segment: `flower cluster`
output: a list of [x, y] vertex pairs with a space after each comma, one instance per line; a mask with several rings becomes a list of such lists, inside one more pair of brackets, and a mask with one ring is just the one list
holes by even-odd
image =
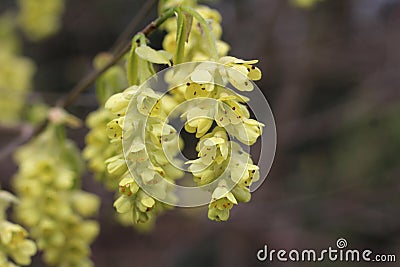
[[31, 84], [35, 68], [34, 63], [29, 59], [20, 55], [19, 48], [19, 41], [15, 34], [15, 25], [11, 16], [5, 15], [0, 17], [0, 92], [1, 96], [0, 103], [0, 123], [7, 124], [14, 124], [19, 122], [22, 109], [23, 109], [26, 96], [30, 89]]
[[5, 191], [0, 191], [0, 266], [9, 267], [16, 267], [16, 264], [21, 265], [29, 265], [31, 262], [31, 258], [36, 252], [36, 247], [35, 243], [31, 239], [27, 239], [28, 235], [27, 231], [19, 225], [6, 220], [5, 215], [6, 210], [10, 203], [17, 203], [17, 199], [9, 193]]
[[31, 122], [36, 123], [42, 120], [43, 109], [43, 105], [34, 105], [29, 112], [22, 112], [27, 108], [25, 104], [26, 97], [32, 85], [35, 68], [34, 62], [30, 59], [21, 55], [20, 48], [21, 44], [17, 34], [20, 28], [30, 40], [38, 41], [57, 32], [60, 26], [60, 17], [64, 9], [64, 0], [45, 0], [41, 1], [29, 0], [17, 0], [19, 8], [16, 14], [12, 12], [4, 12], [0, 17], [0, 92], [2, 96], [0, 100], [0, 123], [9, 125], [20, 122], [22, 115]]
[[[139, 229], [149, 229], [154, 222], [155, 217], [168, 207], [150, 197], [142, 190], [130, 190], [137, 187], [130, 173], [124, 160], [122, 145], [122, 128], [127, 107], [133, 95], [133, 91], [136, 87], [129, 88], [122, 93], [118, 93], [128, 82], [132, 85], [141, 83], [154, 74], [153, 63], [169, 65], [172, 55], [165, 51], [157, 51], [147, 45], [144, 35], [136, 35], [133, 40], [132, 49], [126, 63], [127, 81], [121, 77], [121, 72], [124, 73], [123, 67], [117, 66], [113, 67], [98, 79], [96, 83], [96, 91], [102, 106], [96, 111], [89, 115], [87, 121], [90, 131], [86, 138], [87, 145], [84, 151], [84, 156], [89, 162], [89, 166], [95, 174], [110, 190], [117, 191], [120, 196], [114, 203], [120, 215], [119, 219], [123, 224], [132, 225]], [[149, 96], [142, 96], [140, 110], [144, 113], [152, 92], [148, 92]], [[107, 62], [104, 54], [97, 57], [95, 61], [95, 67], [99, 68]], [[151, 130], [153, 137], [159, 134], [157, 126], [155, 123]], [[161, 117], [161, 110], [153, 113]], [[139, 155], [139, 151], [132, 151], [132, 155]], [[167, 172], [171, 172], [174, 168], [168, 168]], [[104, 107], [104, 102], [108, 99]]]
[[20, 8], [19, 15], [19, 23], [21, 28], [29, 39], [36, 41], [43, 39], [57, 32], [61, 25], [61, 16], [64, 10], [64, 0], [43, 0], [39, 1], [33, 0], [18, 0], [19, 8]]
[[[88, 167], [94, 174], [97, 180], [105, 184], [108, 189], [113, 190], [118, 190], [119, 177], [114, 176], [108, 172], [105, 162], [108, 158], [112, 157], [120, 153], [122, 147], [111, 143], [110, 142], [106, 131], [107, 127], [107, 123], [113, 119], [114, 115], [108, 110], [103, 107], [105, 102], [112, 94], [122, 91], [127, 85], [127, 81], [125, 75], [125, 71], [122, 66], [116, 65], [111, 68], [102, 75], [96, 82], [96, 94], [101, 107], [97, 110], [89, 114], [86, 120], [86, 125], [90, 130], [86, 137], [86, 146], [83, 152], [83, 156], [88, 162]], [[102, 68], [110, 58], [110, 54], [102, 53], [95, 58], [94, 63], [95, 68], [98, 69]]]
[[199, 185], [207, 185], [217, 180], [217, 186], [213, 189], [212, 200], [209, 206], [209, 210], [208, 215], [210, 219], [220, 221], [226, 221], [229, 217], [229, 212], [233, 205], [239, 202], [246, 202], [250, 201], [251, 195], [249, 189], [251, 184], [259, 179], [259, 170], [257, 166], [253, 164], [250, 155], [243, 150], [237, 142], [229, 141], [226, 131], [220, 127], [215, 127], [212, 132], [201, 137], [196, 149], [197, 149], [199, 158], [195, 160], [188, 161], [187, 164], [190, 164], [189, 169], [193, 174], [195, 182]]
[[[152, 224], [156, 216], [170, 207], [148, 195], [138, 184], [139, 180], [143, 185], [154, 185], [159, 195], [170, 199], [174, 197], [169, 188], [158, 183], [161, 179], [166, 179], [171, 182], [180, 177], [181, 172], [169, 164], [166, 153], [170, 156], [176, 154], [179, 140], [174, 129], [164, 122], [166, 114], [164, 107], [168, 107], [160, 96], [148, 87], [139, 91], [139, 87], [133, 86], [123, 92], [113, 95], [106, 103], [105, 107], [115, 114], [116, 118], [108, 123], [107, 130], [112, 143], [121, 146], [121, 153], [106, 160], [109, 173], [121, 177], [119, 185], [119, 198], [115, 201], [114, 205], [119, 213], [128, 213], [134, 224]], [[130, 150], [126, 152], [128, 162], [136, 172], [136, 178], [132, 177], [122, 151], [122, 138], [129, 141]], [[129, 121], [126, 116], [128, 105], [132, 100], [130, 114]]]
[[[86, 219], [97, 212], [99, 205], [99, 199], [94, 195], [80, 190], [80, 176], [82, 169], [82, 162], [77, 148], [65, 136], [63, 125], [51, 123], [44, 132], [27, 144], [19, 148], [14, 156], [19, 166], [19, 170], [13, 181], [15, 190], [20, 200], [19, 204], [15, 210], [17, 219], [30, 230], [31, 235], [37, 243], [39, 249], [43, 251], [44, 261], [53, 266], [91, 266], [92, 264], [89, 258], [90, 250], [90, 244], [98, 234], [99, 228], [97, 222]], [[70, 119], [59, 112], [55, 112], [54, 117]]]
[[[239, 202], [248, 202], [251, 197], [249, 187], [254, 181], [258, 180], [259, 174], [258, 167], [254, 165], [249, 154], [242, 150], [236, 141], [228, 141], [233, 138], [246, 145], [251, 145], [255, 143], [262, 133], [263, 124], [254, 119], [250, 118], [250, 113], [246, 105], [249, 99], [239, 94], [226, 86], [229, 84], [239, 91], [250, 91], [254, 89], [251, 80], [259, 80], [262, 72], [254, 65], [258, 60], [247, 61], [228, 56], [219, 59], [217, 63], [202, 62], [194, 65], [196, 67], [187, 67], [177, 68], [173, 76], [168, 78], [171, 85], [179, 85], [170, 92], [178, 101], [189, 101], [190, 105], [186, 105], [181, 117], [185, 122], [185, 130], [196, 135], [200, 140], [197, 145], [198, 159], [185, 162], [189, 165], [189, 171], [193, 173], [194, 181], [200, 186], [210, 184], [217, 181], [217, 187], [213, 189], [213, 193], [208, 215], [211, 220], [224, 221], [228, 219], [230, 209]], [[214, 123], [218, 125], [209, 133]]]
[[119, 153], [119, 147], [110, 143], [106, 130], [107, 123], [113, 118], [112, 113], [108, 110], [100, 107], [99, 109], [89, 114], [86, 120], [86, 124], [90, 130], [86, 137], [86, 146], [83, 152], [83, 156], [88, 162], [88, 167], [94, 174], [97, 180], [104, 184], [108, 189], [113, 190], [118, 189], [119, 178], [111, 175], [108, 171], [105, 162], [107, 159]]
[[[209, 205], [209, 219], [223, 221], [228, 219], [230, 209], [240, 202], [248, 202], [251, 198], [249, 186], [259, 178], [258, 168], [252, 161], [249, 154], [240, 147], [239, 142], [248, 145], [254, 144], [262, 133], [263, 124], [251, 118], [247, 105], [249, 99], [226, 87], [229, 84], [239, 91], [253, 91], [253, 81], [261, 79], [261, 72], [255, 65], [257, 60], [246, 61], [226, 55], [230, 47], [220, 39], [222, 33], [220, 13], [205, 6], [198, 5], [192, 0], [160, 1], [160, 11], [172, 8], [177, 17], [168, 19], [164, 23], [167, 34], [163, 42], [163, 50], [155, 50], [149, 46], [145, 36], [141, 33], [133, 37], [131, 50], [126, 58], [126, 68], [129, 88], [118, 94], [119, 87], [115, 85], [115, 94], [109, 97], [104, 106], [88, 117], [88, 123], [91, 130], [87, 137], [87, 146], [84, 153], [91, 169], [98, 175], [112, 177], [108, 186], [118, 192], [118, 197], [114, 203], [117, 212], [131, 219], [135, 226], [153, 224], [156, 216], [171, 207], [163, 202], [173, 204], [176, 200], [172, 187], [182, 175], [180, 162], [174, 159], [183, 146], [176, 130], [168, 122], [169, 114], [178, 106], [186, 102], [190, 103], [182, 113], [186, 131], [194, 134], [200, 139], [197, 148], [199, 158], [187, 163], [196, 183], [200, 186], [215, 183]], [[164, 96], [147, 86], [146, 80], [155, 73], [154, 64], [163, 65], [174, 65], [183, 62], [200, 62], [195, 69], [189, 68], [178, 68], [165, 75], [171, 89]], [[103, 81], [112, 80], [112, 75], [102, 77]], [[102, 162], [106, 162], [106, 168], [102, 167]], [[110, 140], [107, 144], [105, 133]], [[206, 63], [211, 60], [213, 64]]]
[[226, 221], [229, 217], [229, 212], [233, 205], [242, 202], [248, 202], [251, 198], [249, 187], [251, 184], [259, 179], [259, 170], [258, 166], [254, 165], [249, 154], [242, 150], [239, 144], [231, 141], [230, 143], [231, 149], [229, 163], [224, 162], [223, 164], [227, 164], [225, 171], [225, 179], [220, 182], [213, 192], [212, 200], [209, 206], [208, 216], [211, 220], [222, 221]]

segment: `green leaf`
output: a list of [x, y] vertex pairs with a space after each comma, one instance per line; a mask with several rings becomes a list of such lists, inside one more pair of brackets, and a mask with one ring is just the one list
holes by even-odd
[[186, 13], [187, 13], [193, 16], [199, 23], [201, 27], [204, 32], [207, 43], [208, 41], [210, 51], [210, 55], [212, 59], [217, 60], [218, 56], [218, 52], [217, 50], [215, 38], [208, 23], [200, 13], [199, 13], [194, 9], [190, 7], [186, 6], [181, 6], [180, 9]]
[[137, 47], [137, 41], [139, 37], [138, 38], [138, 35], [133, 38], [132, 43], [131, 49], [129, 55], [127, 62], [127, 74], [128, 82], [130, 86], [135, 85], [137, 85], [138, 81], [138, 59], [136, 54], [135, 51]]
[[157, 51], [148, 46], [140, 46], [135, 49], [135, 53], [141, 58], [149, 62], [159, 64], [166, 64], [171, 65], [170, 60], [172, 57], [168, 52], [164, 51]]
[[177, 10], [178, 17], [177, 22], [177, 34], [176, 39], [177, 47], [174, 58], [174, 63], [175, 65], [183, 62], [185, 44], [187, 36], [187, 19], [186, 15], [183, 14], [181, 10]]

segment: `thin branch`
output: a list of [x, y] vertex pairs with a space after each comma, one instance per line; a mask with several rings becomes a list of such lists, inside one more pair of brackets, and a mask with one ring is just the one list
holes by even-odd
[[[131, 48], [131, 42], [129, 41], [122, 46], [120, 50], [116, 52], [107, 64], [102, 68], [98, 70], [94, 70], [82, 79], [70, 92], [65, 98], [59, 100], [56, 106], [64, 108], [68, 106], [75, 101], [80, 94], [86, 90], [105, 72], [111, 67], [115, 65]], [[142, 34], [148, 36], [163, 23], [167, 19], [174, 15], [175, 8], [174, 10], [173, 8], [168, 10], [162, 15], [158, 18], [150, 23], [140, 31], [136, 34]]]
[[[375, 117], [388, 112], [399, 105], [400, 94], [396, 86], [384, 87], [381, 86], [379, 91], [373, 89], [379, 87], [378, 85], [374, 86], [372, 78], [365, 80], [359, 90], [363, 92], [363, 97], [358, 97], [324, 111], [309, 116], [304, 118], [296, 119], [284, 123], [280, 128], [280, 144], [286, 147], [292, 147], [320, 137], [328, 137], [342, 129], [344, 125], [348, 125], [363, 118], [366, 114], [370, 114], [374, 113]], [[369, 91], [364, 90], [363, 88], [369, 88]], [[375, 95], [378, 91], [380, 95]]]
[[12, 154], [18, 146], [26, 142], [33, 136], [35, 131], [33, 126], [31, 125], [22, 125], [19, 130], [20, 133], [18, 137], [1, 149], [0, 154], [0, 162], [4, 160]]
[[118, 51], [104, 67], [98, 70], [93, 70], [78, 83], [70, 92], [66, 97], [61, 99], [57, 102], [56, 106], [64, 108], [68, 106], [74, 102], [78, 98], [80, 94], [88, 89], [99, 77], [111, 67], [115, 65], [129, 50], [130, 46], [130, 43], [124, 46], [120, 51]]
[[129, 39], [133, 37], [131, 36], [136, 30], [141, 21], [143, 21], [147, 16], [156, 4], [157, 0], [146, 0], [145, 2], [140, 9], [136, 14], [134, 17], [119, 36], [114, 43], [110, 51], [118, 51], [121, 49], [125, 42], [129, 40]]
[[19, 133], [22, 131], [23, 127], [24, 127], [27, 125], [23, 123], [18, 123], [20, 124], [12, 125], [6, 125], [0, 124], [0, 132], [3, 133], [8, 133], [12, 134]]
[[[67, 107], [76, 101], [77, 98], [86, 90], [105, 72], [111, 67], [118, 63], [123, 57], [131, 48], [131, 42], [129, 41], [122, 45], [120, 50], [116, 51], [115, 53], [108, 63], [102, 68], [98, 70], [92, 70], [88, 75], [84, 76], [65, 98], [60, 99], [56, 104], [56, 107], [66, 108]], [[16, 148], [21, 145], [28, 141], [32, 138], [36, 136], [45, 129], [48, 124], [48, 121], [46, 121], [40, 125], [36, 128], [29, 131], [21, 130], [20, 136], [0, 151], [0, 161], [2, 161], [15, 151]], [[160, 17], [150, 23], [141, 30], [136, 34], [142, 34], [148, 36], [152, 33], [162, 24], [170, 17], [174, 16], [175, 10], [176, 9], [172, 8], [163, 13]]]

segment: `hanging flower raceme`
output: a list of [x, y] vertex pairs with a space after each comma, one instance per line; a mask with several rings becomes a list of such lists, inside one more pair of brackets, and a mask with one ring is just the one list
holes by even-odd
[[[175, 181], [182, 176], [182, 162], [175, 159], [183, 146], [176, 129], [169, 123], [170, 115], [179, 106], [187, 102], [180, 116], [184, 123], [185, 130], [200, 139], [197, 145], [198, 159], [186, 162], [198, 186], [211, 186], [212, 196], [209, 202], [209, 219], [223, 221], [228, 220], [230, 208], [241, 202], [248, 202], [251, 197], [249, 186], [259, 178], [258, 167], [254, 165], [249, 154], [238, 144], [253, 145], [262, 134], [263, 124], [252, 118], [247, 105], [250, 100], [235, 91], [252, 91], [254, 86], [252, 81], [261, 80], [261, 71], [254, 65], [259, 61], [253, 60], [247, 61], [226, 55], [230, 46], [220, 40], [222, 32], [220, 24], [222, 18], [218, 12], [207, 7], [197, 5], [195, 1], [161, 1], [160, 10], [176, 17], [165, 20], [165, 28], [168, 32], [163, 43], [164, 50], [156, 50], [149, 46], [145, 35], [141, 33], [133, 37], [131, 50], [126, 58], [126, 65], [128, 88], [109, 97], [105, 104], [106, 111], [102, 110], [90, 115], [88, 120], [92, 129], [87, 138], [88, 147], [84, 151], [94, 172], [105, 174], [105, 168], [101, 168], [101, 161], [105, 160], [107, 176], [113, 177], [112, 187], [119, 194], [114, 204], [117, 212], [130, 219], [133, 225], [152, 225], [156, 217], [177, 201], [173, 188]], [[195, 68], [177, 68], [166, 74], [165, 78], [171, 89], [164, 95], [152, 89], [152, 84], [145, 81], [155, 73], [154, 64], [168, 66], [194, 61], [199, 62]], [[97, 155], [101, 151], [106, 151], [107, 158]], [[105, 144], [105, 133], [109, 139], [109, 144]], [[106, 130], [102, 132], [100, 126], [104, 127], [106, 119]]]
[[[106, 124], [106, 133], [110, 139], [107, 146], [102, 138], [95, 149], [94, 143], [95, 134], [94, 130], [87, 136], [88, 146], [85, 151], [88, 158], [93, 158], [91, 162], [95, 163], [94, 158], [96, 151], [99, 151], [101, 143], [103, 148], [109, 146], [113, 147], [111, 153], [107, 153], [107, 157], [105, 161], [107, 168], [107, 176], [112, 177], [113, 181], [112, 184], [119, 184], [119, 191], [120, 196], [116, 201], [114, 205], [119, 213], [125, 215], [121, 217], [124, 223], [127, 224], [127, 217], [135, 227], [143, 228], [150, 227], [154, 222], [156, 215], [160, 214], [167, 206], [153, 199], [135, 185], [135, 182], [129, 183], [125, 181], [134, 181], [129, 172], [124, 158], [122, 146], [123, 127], [127, 108], [129, 103], [136, 92], [137, 87], [133, 86], [123, 92], [112, 95], [105, 104], [106, 110], [111, 115]], [[169, 65], [172, 55], [165, 51], [157, 51], [148, 46], [144, 34], [139, 34], [133, 38], [131, 51], [126, 63], [127, 69], [127, 77], [129, 84], [133, 85], [141, 83], [154, 74], [153, 63]], [[130, 151], [130, 158], [135, 162], [141, 162], [142, 169], [146, 169], [143, 176], [143, 180], [153, 180], [156, 175], [163, 174], [172, 173], [173, 169], [167, 166], [164, 171], [161, 167], [166, 161], [162, 154], [157, 153], [155, 145], [149, 147], [155, 160], [159, 162], [160, 166], [149, 169], [144, 166], [144, 161], [149, 159], [145, 157], [143, 140], [132, 146], [132, 151]], [[137, 110], [141, 115], [146, 114], [146, 117], [150, 113], [154, 120], [149, 130], [153, 139], [157, 138], [157, 146], [160, 138], [158, 120], [165, 115], [165, 109], [161, 110], [157, 105], [154, 109], [150, 110], [158, 96], [154, 94], [151, 90], [148, 90], [137, 96]], [[131, 126], [135, 127], [141, 122], [134, 122]], [[139, 190], [133, 190], [130, 188], [136, 188]], [[99, 134], [97, 140], [101, 139]], [[110, 77], [104, 77], [105, 80]], [[114, 190], [118, 189], [113, 186]], [[132, 128], [130, 132], [134, 132]]]
[[[89, 114], [86, 120], [86, 124], [90, 130], [86, 137], [86, 146], [83, 152], [83, 156], [88, 162], [88, 167], [94, 174], [97, 180], [105, 184], [108, 189], [113, 190], [117, 190], [120, 177], [113, 175], [107, 171], [107, 167], [105, 163], [107, 159], [119, 154], [121, 150], [121, 146], [119, 142], [111, 144], [110, 143], [106, 129], [107, 129], [107, 125], [114, 117], [113, 113], [107, 109], [104, 108], [105, 101], [112, 95], [120, 91], [127, 86], [127, 82], [124, 67], [117, 65], [111, 68], [102, 75], [96, 82], [96, 94], [100, 105], [99, 109]], [[94, 61], [94, 65], [96, 69], [101, 69], [110, 59], [110, 54], [102, 53], [97, 56]]]
[[61, 26], [61, 16], [64, 10], [64, 0], [43, 0], [39, 1], [33, 0], [18, 0], [20, 10], [19, 19], [19, 23], [21, 28], [29, 39], [36, 41], [43, 39], [57, 32]]
[[19, 148], [14, 156], [19, 166], [19, 170], [14, 179], [14, 187], [21, 202], [15, 209], [17, 219], [30, 230], [32, 236], [37, 243], [39, 249], [43, 251], [43, 260], [51, 266], [92, 266], [90, 259], [90, 244], [98, 234], [99, 228], [96, 221], [85, 219], [94, 215], [99, 207], [99, 199], [94, 195], [80, 190], [80, 177], [82, 170], [82, 160], [77, 149], [72, 142], [65, 138], [64, 127], [60, 122], [69, 122], [76, 123], [72, 117], [63, 111], [55, 110], [50, 116], [51, 120], [58, 123], [50, 123], [46, 130], [27, 144]]
[[18, 205], [18, 200], [14, 196], [8, 192], [0, 190], [0, 266], [9, 267], [14, 267], [18, 265], [30, 265], [31, 261], [31, 257], [36, 253], [36, 244], [32, 240], [28, 239], [28, 232], [24, 228], [19, 225], [6, 220], [6, 210], [9, 205], [13, 203]]
[[229, 141], [226, 131], [220, 127], [216, 127], [212, 132], [203, 136], [198, 143], [197, 148], [199, 159], [188, 161], [187, 164], [190, 164], [189, 169], [194, 175], [194, 181], [200, 186], [209, 184], [219, 179], [220, 181], [214, 190], [211, 203], [209, 205], [209, 218], [213, 220], [224, 221], [229, 218], [229, 212], [233, 205], [239, 202], [248, 202], [251, 197], [249, 187], [251, 184], [259, 179], [258, 167], [255, 164], [254, 166], [249, 154], [244, 151], [237, 142]]
[[[127, 138], [133, 140], [127, 153], [128, 164], [132, 164], [137, 171], [138, 177], [133, 178], [129, 172], [128, 167], [121, 149], [121, 153], [107, 160], [108, 168], [109, 172], [121, 177], [119, 185], [119, 198], [115, 201], [114, 205], [119, 213], [128, 214], [132, 218], [134, 224], [152, 224], [157, 215], [171, 207], [148, 195], [141, 187], [140, 189], [136, 179], [140, 179], [143, 184], [156, 184], [161, 179], [167, 179], [171, 181], [179, 177], [181, 173], [169, 165], [166, 153], [173, 155], [179, 151], [173, 150], [174, 146], [167, 145], [178, 141], [172, 128], [162, 123], [162, 118], [165, 117], [165, 111], [161, 109], [164, 105], [158, 94], [148, 88], [143, 89], [139, 92], [139, 87], [133, 86], [123, 92], [112, 96], [106, 103], [107, 108], [116, 115], [116, 118], [108, 123], [108, 133], [112, 143], [116, 143], [121, 144], [123, 138]], [[130, 101], [132, 110], [128, 111], [133, 113], [132, 120], [126, 121], [126, 112]], [[174, 197], [166, 188], [157, 188], [165, 196]]]
[[21, 114], [25, 104], [26, 97], [30, 90], [35, 67], [34, 63], [28, 58], [21, 56], [19, 49], [20, 44], [16, 34], [16, 29], [15, 22], [11, 16], [7, 15], [2, 15], [0, 18], [0, 93], [2, 97], [0, 99], [0, 123], [10, 125], [19, 123], [21, 120]]
[[[136, 87], [131, 87], [121, 93], [115, 93], [121, 90], [125, 83], [124, 79], [120, 79], [121, 67], [117, 69], [111, 69], [104, 74], [96, 84], [96, 92], [99, 97], [100, 103], [104, 103], [108, 98], [105, 108], [101, 108], [88, 116], [88, 123], [91, 130], [87, 136], [87, 146], [84, 151], [85, 158], [89, 160], [89, 166], [94, 171], [96, 176], [106, 184], [111, 190], [120, 191], [121, 197], [125, 194], [127, 184], [124, 184], [127, 179], [132, 179], [123, 156], [122, 141], [122, 129], [124, 122], [126, 110], [135, 92]], [[127, 73], [127, 82], [132, 85], [139, 84], [155, 73], [152, 63], [163, 64], [170, 64], [171, 55], [165, 51], [157, 51], [147, 45], [146, 39], [142, 33], [133, 38], [131, 53], [126, 61]], [[148, 198], [144, 192], [135, 192], [125, 197], [130, 197], [131, 204], [129, 212], [120, 206], [127, 207], [124, 198], [119, 198], [115, 204], [117, 211], [125, 215], [118, 218], [125, 224], [132, 224], [136, 227], [143, 228], [143, 225], [148, 228], [154, 223], [154, 219], [165, 207], [156, 201], [149, 207], [143, 208], [142, 204], [142, 200], [149, 205]], [[143, 113], [149, 112], [147, 109], [154, 99], [154, 95], [150, 91], [143, 94], [138, 101], [138, 109]], [[95, 65], [99, 68], [106, 62], [104, 55], [100, 55], [95, 61]], [[135, 159], [140, 158], [143, 152], [136, 148], [131, 152], [131, 156]], [[163, 116], [162, 111], [156, 108], [151, 112], [156, 117]], [[161, 161], [159, 154], [155, 153], [155, 157]], [[152, 132], [156, 136], [154, 128]]]
[[113, 117], [111, 111], [101, 108], [89, 114], [86, 123], [90, 130], [86, 137], [86, 146], [83, 152], [83, 156], [88, 162], [88, 167], [94, 174], [97, 180], [105, 184], [105, 186], [111, 190], [118, 188], [118, 177], [114, 177], [108, 172], [104, 161], [118, 153], [119, 149], [118, 145], [110, 144], [106, 130], [107, 124], [111, 119]]
[[[179, 84], [177, 88], [171, 90], [171, 94], [182, 102], [189, 101], [190, 105], [185, 105], [185, 109], [181, 117], [185, 122], [185, 130], [191, 133], [195, 133], [197, 138], [200, 138], [197, 148], [199, 158], [185, 163], [190, 164], [188, 171], [193, 172], [194, 180], [199, 186], [207, 185], [219, 180], [223, 182], [213, 190], [220, 193], [222, 189], [227, 191], [226, 196], [220, 195], [214, 193], [209, 208], [209, 219], [223, 221], [228, 219], [230, 209], [239, 202], [248, 202], [251, 197], [249, 187], [258, 177], [258, 167], [254, 165], [249, 154], [242, 150], [236, 141], [228, 141], [233, 138], [246, 145], [253, 145], [262, 134], [263, 124], [250, 117], [250, 113], [246, 103], [251, 100], [227, 87], [228, 83], [239, 91], [250, 91], [254, 89], [251, 80], [259, 80], [262, 72], [254, 65], [258, 60], [247, 61], [231, 57], [221, 57], [217, 63], [205, 62], [175, 69], [174, 74], [167, 77], [171, 84]], [[214, 122], [217, 126], [212, 130]]]

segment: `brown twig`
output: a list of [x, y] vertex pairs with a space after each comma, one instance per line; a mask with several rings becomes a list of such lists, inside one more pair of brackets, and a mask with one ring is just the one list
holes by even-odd
[[105, 72], [111, 67], [115, 65], [129, 50], [131, 45], [130, 42], [123, 47], [120, 51], [116, 52], [107, 64], [102, 68], [98, 70], [93, 70], [78, 83], [70, 92], [66, 97], [61, 99], [57, 102], [56, 106], [64, 108], [68, 106], [74, 102], [78, 98], [80, 94], [86, 90]]
[[157, 0], [146, 0], [142, 7], [141, 8], [130, 22], [116, 40], [113, 45], [110, 51], [119, 51], [127, 40], [128, 40], [132, 37], [131, 34], [135, 32], [140, 22], [144, 20], [156, 4]]
[[10, 143], [5, 146], [5, 147], [1, 149], [0, 154], [0, 161], [2, 161], [8, 157], [9, 155], [13, 153], [18, 146], [28, 141], [34, 134], [35, 130], [33, 126], [31, 125], [20, 125], [19, 128], [19, 132], [20, 132], [19, 136]]
[[[113, 56], [107, 64], [102, 68], [98, 70], [94, 70], [82, 79], [70, 92], [66, 97], [58, 101], [56, 106], [64, 108], [68, 106], [75, 101], [78, 96], [83, 92], [89, 88], [96, 80], [98, 78], [111, 67], [115, 65], [131, 48], [131, 42], [129, 41], [123, 45], [119, 51], [115, 52]], [[148, 36], [163, 23], [163, 22], [174, 14], [174, 9], [170, 9], [158, 18], [150, 23], [141, 30], [136, 34], [142, 34]]]

